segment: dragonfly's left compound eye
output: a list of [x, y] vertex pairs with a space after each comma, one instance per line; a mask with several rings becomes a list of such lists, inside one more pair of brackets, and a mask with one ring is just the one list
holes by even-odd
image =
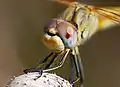
[[61, 21], [57, 26], [57, 30], [64, 43], [65, 46], [70, 48], [74, 47], [77, 43], [77, 30], [75, 26], [69, 22], [65, 21]]

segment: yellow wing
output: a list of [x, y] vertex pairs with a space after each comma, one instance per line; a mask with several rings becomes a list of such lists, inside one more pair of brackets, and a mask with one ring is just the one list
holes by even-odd
[[97, 28], [103, 29], [103, 30], [109, 27], [116, 25], [120, 25], [120, 7], [108, 7], [106, 8], [93, 8], [93, 9], [98, 15], [99, 23], [99, 27]]
[[76, 2], [76, 0], [50, 0], [53, 1], [63, 4], [69, 5], [74, 2]]

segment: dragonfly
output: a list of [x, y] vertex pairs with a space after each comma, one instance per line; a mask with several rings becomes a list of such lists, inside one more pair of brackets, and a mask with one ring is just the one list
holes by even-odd
[[[45, 26], [43, 32], [44, 30], [43, 42], [48, 48], [52, 50], [52, 51], [48, 56], [44, 58], [45, 59], [38, 64], [38, 65], [31, 69], [27, 69], [23, 71], [26, 73], [26, 72], [39, 71], [46, 72], [58, 69], [58, 68], [62, 67], [68, 57], [70, 57], [75, 67], [76, 74], [76, 78], [74, 80], [70, 81], [72, 85], [73, 84], [80, 80], [80, 86], [82, 86], [84, 82], [84, 75], [81, 57], [80, 58], [80, 53], [79, 49], [81, 45], [85, 43], [88, 39], [90, 39], [92, 35], [101, 30], [104, 30], [108, 28], [109, 27], [120, 25], [120, 7], [100, 7], [83, 4], [79, 3], [81, 2], [77, 2], [74, 0], [52, 0], [63, 4], [64, 4], [68, 6], [63, 13], [58, 16], [59, 17], [54, 18]], [[51, 66], [53, 63], [57, 58], [61, 58], [61, 59], [57, 65], [51, 68]], [[45, 64], [45, 67], [41, 69], [42, 68], [36, 68], [40, 65], [43, 64], [49, 60], [47, 59], [51, 59], [48, 64]]]

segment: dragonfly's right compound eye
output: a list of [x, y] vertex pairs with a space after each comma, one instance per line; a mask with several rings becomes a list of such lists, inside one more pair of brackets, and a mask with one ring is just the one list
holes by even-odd
[[53, 32], [56, 27], [56, 25], [57, 23], [55, 19], [52, 20], [45, 25], [44, 30], [45, 34], [46, 32], [55, 33]]

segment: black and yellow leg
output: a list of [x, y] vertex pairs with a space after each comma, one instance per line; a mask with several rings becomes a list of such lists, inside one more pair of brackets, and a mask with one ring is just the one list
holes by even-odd
[[45, 67], [44, 69], [49, 69], [52, 64], [56, 58], [57, 58], [58, 54], [55, 54], [51, 60]]
[[72, 85], [72, 87], [74, 87], [74, 84], [71, 83], [73, 83], [75, 78], [74, 77], [74, 68], [73, 55], [71, 53], [69, 57], [70, 61], [70, 82]]
[[75, 65], [76, 72], [76, 76], [77, 78], [71, 83], [73, 84], [77, 82], [78, 81], [80, 81], [80, 87], [82, 87], [83, 86], [84, 78], [83, 68], [82, 63], [78, 49], [79, 48], [74, 48], [73, 51], [72, 55], [73, 53], [72, 57], [73, 55], [73, 61]]
[[[45, 63], [46, 61], [47, 63], [47, 61], [50, 57], [54, 55], [54, 53], [52, 51], [48, 56], [44, 58], [44, 60], [39, 62], [35, 67], [28, 69], [26, 69], [22, 72], [26, 73], [31, 72], [39, 72], [37, 69], [37, 67]], [[42, 71], [42, 68], [41, 69]]]
[[55, 67], [48, 69], [43, 70], [43, 72], [46, 72], [58, 69], [58, 68], [62, 67], [69, 53], [70, 49], [67, 49], [63, 56], [63, 57], [57, 67]]
[[[61, 61], [60, 62], [57, 67], [50, 68], [51, 65], [54, 61], [56, 57], [57, 59], [58, 54], [50, 53], [43, 61], [38, 64], [33, 68], [27, 69], [24, 70], [24, 73], [33, 72], [45, 72], [54, 70], [59, 68], [62, 67], [62, 66], [64, 63], [69, 53], [70, 49], [66, 49], [66, 50]], [[38, 68], [40, 65], [45, 63], [51, 56], [53, 56], [51, 60], [45, 67], [46, 68]]]

